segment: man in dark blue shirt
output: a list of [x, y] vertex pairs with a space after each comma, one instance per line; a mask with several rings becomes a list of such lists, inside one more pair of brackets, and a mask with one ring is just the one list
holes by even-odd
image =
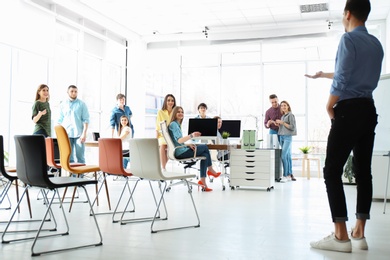
[[[328, 139], [324, 172], [324, 176], [332, 218], [335, 228], [335, 232], [321, 240], [310, 243], [311, 247], [326, 250], [346, 252], [351, 252], [353, 248], [364, 250], [369, 249], [364, 234], [366, 220], [370, 218], [370, 212], [372, 197], [372, 187], [371, 160], [373, 149], [377, 116], [372, 94], [379, 81], [383, 56], [383, 49], [378, 39], [368, 33], [365, 24], [371, 8], [369, 0], [347, 0], [343, 15], [343, 23], [346, 32], [341, 38], [336, 56], [335, 73], [318, 72], [314, 75], [305, 75], [310, 78], [329, 78], [333, 80], [326, 108], [332, 123]], [[342, 181], [343, 168], [352, 150], [353, 152], [353, 169], [357, 186], [356, 224], [349, 235], [345, 224], [348, 218], [345, 196]]]

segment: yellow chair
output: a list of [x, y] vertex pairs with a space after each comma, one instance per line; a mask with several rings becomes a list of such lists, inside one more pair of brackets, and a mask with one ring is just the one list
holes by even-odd
[[[97, 179], [97, 172], [100, 171], [100, 167], [97, 165], [88, 165], [73, 167], [70, 163], [70, 156], [72, 152], [68, 135], [64, 127], [60, 125], [56, 125], [55, 128], [60, 154], [60, 164], [63, 169], [67, 171], [71, 174], [75, 174], [79, 176], [86, 173], [94, 172], [95, 181]], [[74, 191], [72, 197], [70, 206], [69, 211], [70, 212], [72, 207], [77, 187], [74, 187]], [[109, 206], [110, 210], [111, 208], [109, 197], [107, 190], [107, 196]], [[96, 194], [98, 194], [98, 183], [95, 184]], [[66, 186], [62, 200], [64, 200], [67, 189]], [[105, 188], [107, 189], [107, 183]], [[97, 202], [98, 204], [98, 199]]]

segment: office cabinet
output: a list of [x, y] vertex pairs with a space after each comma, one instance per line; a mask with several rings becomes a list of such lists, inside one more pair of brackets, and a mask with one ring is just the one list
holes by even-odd
[[[390, 189], [390, 180], [386, 183], [389, 165], [389, 157], [387, 156], [383, 156], [383, 154], [387, 154], [387, 152], [380, 153], [378, 152], [373, 154], [372, 159], [372, 163], [371, 168], [372, 166], [373, 186], [373, 198], [376, 199], [384, 199], [385, 194], [386, 186]], [[389, 193], [388, 196], [386, 197], [389, 197]]]
[[242, 150], [238, 149], [232, 149], [230, 157], [230, 185], [232, 189], [240, 187], [245, 187], [266, 188], [268, 192], [269, 190], [274, 187], [275, 181], [275, 150], [271, 149]]

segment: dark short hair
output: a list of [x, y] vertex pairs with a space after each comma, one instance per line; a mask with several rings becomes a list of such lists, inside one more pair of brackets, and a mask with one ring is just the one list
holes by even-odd
[[344, 10], [344, 12], [348, 11], [357, 19], [363, 22], [365, 22], [367, 19], [371, 9], [370, 1], [368, 0], [347, 0], [346, 3]]
[[116, 100], [123, 99], [121, 98], [126, 98], [125, 95], [120, 93], [120, 95], [119, 93], [116, 97]]
[[78, 88], [74, 85], [70, 85], [68, 88], [68, 90], [72, 88], [76, 89]]
[[275, 94], [271, 94], [269, 97], [269, 99], [272, 99], [277, 98], [277, 95]]
[[200, 103], [198, 106], [197, 110], [198, 108], [198, 110], [202, 107], [203, 107], [207, 110], [208, 109], [206, 104], [204, 103]]

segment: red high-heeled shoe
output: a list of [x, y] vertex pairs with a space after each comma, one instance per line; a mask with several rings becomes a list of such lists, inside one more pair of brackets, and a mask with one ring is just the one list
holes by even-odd
[[213, 176], [214, 178], [218, 178], [221, 174], [221, 172], [219, 172], [215, 174], [210, 171], [207, 171], [207, 175], [209, 176]]
[[199, 191], [199, 187], [202, 187], [202, 191], [208, 192], [212, 191], [212, 189], [205, 186], [205, 185], [200, 179], [198, 182], [199, 185], [202, 185], [200, 186], [198, 186], [198, 189]]

